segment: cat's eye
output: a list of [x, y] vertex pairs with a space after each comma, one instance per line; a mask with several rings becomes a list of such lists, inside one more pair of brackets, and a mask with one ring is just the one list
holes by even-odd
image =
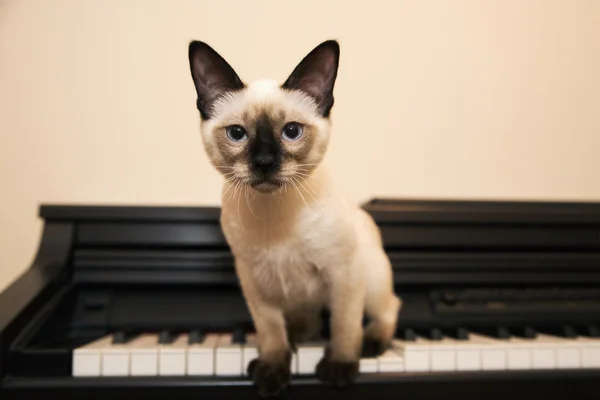
[[303, 134], [303, 126], [300, 124], [295, 122], [291, 122], [291, 123], [286, 124], [282, 132], [282, 137], [286, 140], [291, 141], [295, 141], [301, 138]]
[[229, 139], [235, 142], [241, 142], [245, 141], [248, 137], [246, 130], [241, 126], [237, 125], [226, 126], [226, 132]]

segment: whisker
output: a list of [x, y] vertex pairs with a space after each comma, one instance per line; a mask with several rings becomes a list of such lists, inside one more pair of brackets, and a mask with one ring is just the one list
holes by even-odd
[[298, 193], [302, 199], [307, 208], [310, 208], [304, 197], [301, 193], [299, 189], [294, 181], [291, 182]]
[[317, 193], [308, 182], [305, 178], [301, 177], [301, 180], [309, 187], [312, 192], [316, 194]]
[[[237, 182], [237, 177], [236, 179], [235, 177], [231, 180], [230, 185], [223, 194], [222, 197], [225, 197], [227, 193], [231, 190]], [[227, 201], [226, 202], [223, 206], [223, 208], [227, 208], [226, 207], [229, 203], [235, 192], [235, 190], [234, 189], [234, 193], [228, 197]]]
[[[307, 191], [307, 193], [313, 200], [316, 204], [318, 204], [320, 209], [324, 216], [325, 215], [327, 214], [323, 206], [311, 193]], [[316, 191], [310, 186], [306, 180], [304, 180], [304, 184], [305, 182], [316, 195]], [[299, 184], [305, 189], [307, 188], [301, 183], [303, 182], [298, 181]]]
[[300, 186], [301, 187], [306, 191], [306, 195], [307, 194], [317, 203], [319, 203], [306, 188], [302, 182], [298, 179], [297, 178], [293, 178]]
[[249, 186], [246, 184], [244, 186], [245, 190], [244, 195], [246, 203], [247, 206], [250, 212], [256, 219], [261, 220], [253, 211], [248, 199], [248, 190]]
[[222, 196], [225, 196], [230, 189], [231, 189], [232, 185], [236, 182], [237, 179], [234, 175], [233, 177], [226, 179], [225, 184], [229, 184], [229, 186], [225, 191]]
[[236, 186], [235, 192], [237, 195], [237, 208], [238, 218], [240, 222], [240, 224], [245, 235], [247, 236], [247, 233], [244, 226], [240, 211], [239, 204], [240, 199], [241, 195], [241, 188], [243, 184], [244, 183], [240, 180]]
[[230, 176], [232, 177], [227, 177], [225, 180], [225, 182], [226, 184], [232, 182], [236, 179], [238, 178], [235, 176]]
[[291, 176], [297, 175], [298, 176], [310, 177], [311, 175], [305, 172], [296, 172], [295, 174], [291, 174]]

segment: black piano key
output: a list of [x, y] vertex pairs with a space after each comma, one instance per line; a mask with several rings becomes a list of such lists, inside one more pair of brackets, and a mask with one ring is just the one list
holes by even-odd
[[246, 342], [246, 335], [243, 329], [239, 328], [238, 328], [233, 331], [232, 342], [238, 344], [245, 344]]
[[537, 337], [537, 333], [535, 329], [531, 326], [527, 325], [523, 326], [521, 326], [511, 329], [511, 333], [515, 336], [528, 339], [533, 339]]
[[495, 326], [493, 327], [489, 327], [477, 329], [474, 329], [474, 332], [477, 332], [485, 336], [488, 336], [497, 339], [506, 340], [512, 337], [508, 328], [503, 326]]
[[429, 340], [438, 341], [443, 339], [445, 335], [442, 332], [439, 328], [432, 328], [434, 329], [425, 330], [419, 333], [421, 334], [419, 335]]
[[564, 334], [566, 338], [576, 338], [578, 335], [574, 327], [570, 326], [565, 326], [563, 330]]
[[587, 336], [594, 338], [600, 338], [600, 328], [597, 326], [591, 325], [590, 327], [589, 325], [587, 332]]
[[505, 327], [498, 327], [496, 330], [497, 335], [496, 337], [500, 339], [508, 339], [512, 336], [510, 333], [509, 329]]
[[445, 336], [440, 329], [436, 328], [435, 328], [431, 330], [430, 334], [430, 338], [433, 340], [442, 340], [444, 337]]
[[112, 341], [113, 344], [125, 344], [132, 340], [136, 335], [133, 331], [118, 331], [114, 333]]
[[553, 326], [541, 328], [540, 330], [545, 333], [554, 336], [571, 339], [575, 338], [579, 336], [576, 330], [573, 326], [565, 325], [558, 326]]
[[165, 330], [160, 332], [158, 340], [159, 344], [170, 344], [174, 342], [176, 338], [176, 336], [174, 332], [169, 330]]
[[576, 331], [579, 337], [580, 336], [581, 336], [593, 338], [600, 338], [600, 330], [598, 326], [592, 325], [585, 325], [587, 326], [582, 326], [577, 328]]
[[406, 329], [401, 330], [398, 336], [397, 335], [398, 339], [406, 341], [416, 341], [417, 337], [415, 330], [410, 328], [406, 328]]
[[204, 341], [205, 335], [204, 331], [199, 329], [198, 330], [194, 330], [189, 333], [188, 338], [188, 343], [191, 344], [196, 344], [201, 343]]
[[560, 326], [556, 331], [559, 336], [566, 338], [572, 339], [577, 337], [578, 335], [576, 330], [573, 326], [565, 325], [564, 326]]
[[469, 332], [466, 328], [460, 327], [461, 328], [457, 328], [447, 329], [443, 331], [444, 334], [449, 337], [456, 340], [469, 340]]
[[458, 340], [469, 340], [469, 331], [465, 328], [461, 328], [463, 327], [456, 329], [456, 334], [455, 338]]

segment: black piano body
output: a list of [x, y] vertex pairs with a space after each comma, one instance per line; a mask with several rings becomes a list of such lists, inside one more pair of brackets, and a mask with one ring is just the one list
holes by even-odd
[[[232, 377], [164, 376], [136, 377], [73, 377], [73, 349], [113, 332], [213, 331], [218, 332], [252, 332], [253, 326], [237, 282], [231, 255], [219, 225], [219, 207], [167, 207], [42, 205], [40, 212], [44, 225], [38, 252], [31, 266], [0, 295], [0, 399], [22, 396], [49, 398], [165, 397], [180, 398], [257, 398], [251, 383], [245, 376]], [[508, 337], [535, 338], [538, 333], [554, 335], [566, 341], [597, 337], [600, 324], [600, 204], [583, 203], [375, 199], [362, 205], [380, 227], [385, 247], [393, 265], [396, 289], [404, 301], [396, 336], [409, 342], [420, 336], [434, 341], [445, 336], [465, 341], [472, 332], [501, 340]], [[600, 367], [565, 367], [462, 371], [382, 372], [362, 375], [353, 387], [339, 390], [323, 386], [311, 375], [295, 376], [283, 397], [293, 399], [316, 398], [338, 399], [381, 398], [529, 398], [600, 399]]]

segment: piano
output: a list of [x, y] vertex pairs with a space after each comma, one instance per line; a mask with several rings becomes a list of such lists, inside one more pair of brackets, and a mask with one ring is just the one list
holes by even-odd
[[[433, 398], [456, 399], [524, 398], [565, 399], [600, 399], [600, 204], [582, 203], [483, 201], [445, 201], [375, 198], [361, 205], [375, 218], [393, 266], [396, 289], [404, 301], [394, 342], [381, 357], [360, 359], [360, 376], [353, 386], [342, 389], [329, 388], [316, 380], [313, 369], [323, 353], [324, 338], [299, 345], [292, 361], [293, 380], [281, 398], [296, 399]], [[180, 207], [41, 205], [38, 213], [44, 224], [39, 247], [30, 267], [0, 294], [0, 398], [147, 398], [242, 399], [259, 397], [246, 373], [247, 363], [256, 356], [253, 325], [237, 281], [230, 252], [219, 225], [220, 210], [216, 207]]]

